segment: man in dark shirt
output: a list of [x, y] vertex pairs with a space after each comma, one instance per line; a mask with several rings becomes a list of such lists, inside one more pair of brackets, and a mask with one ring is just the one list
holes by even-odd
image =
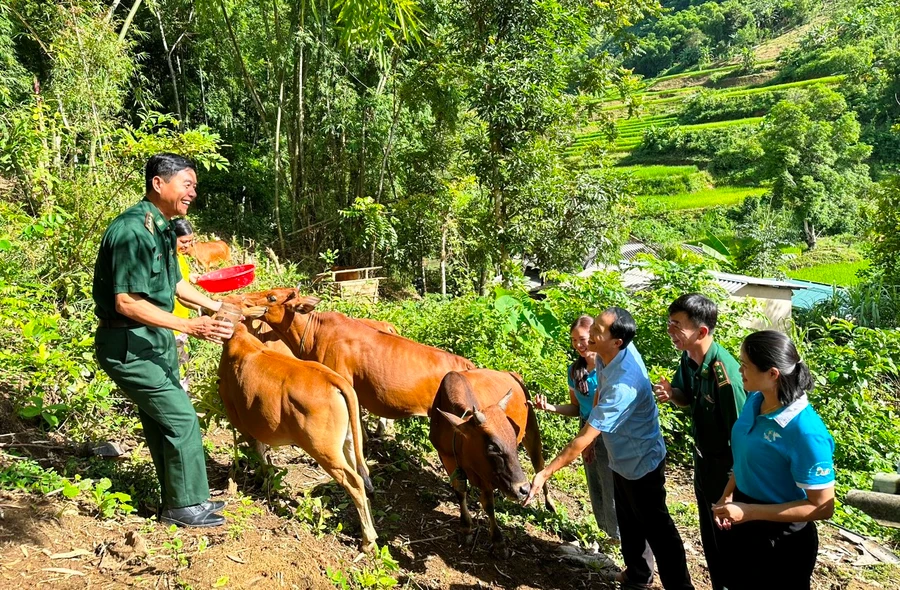
[[103, 236], [95, 266], [93, 294], [99, 324], [95, 340], [96, 356], [101, 367], [137, 406], [147, 444], [156, 468], [162, 495], [160, 521], [183, 526], [219, 526], [225, 521], [219, 513], [225, 503], [208, 501], [209, 491], [199, 423], [194, 408], [181, 385], [173, 329], [194, 337], [220, 343], [231, 337], [233, 325], [209, 317], [181, 318], [172, 314], [175, 295], [182, 301], [215, 311], [222, 305], [202, 294], [181, 275], [176, 257], [175, 236], [169, 222], [173, 217], [185, 215], [196, 194], [196, 174], [191, 161], [173, 154], [158, 154], [148, 160], [145, 171], [145, 198], [114, 219]]
[[723, 590], [723, 557], [720, 551], [719, 537], [722, 533], [713, 520], [712, 507], [719, 499], [728, 481], [733, 462], [730, 443], [731, 431], [746, 399], [737, 361], [727, 351], [714, 341], [713, 334], [717, 321], [717, 305], [701, 294], [688, 294], [680, 297], [669, 306], [668, 332], [676, 348], [683, 351], [678, 367], [671, 383], [663, 379], [653, 388], [659, 401], [671, 401], [681, 407], [690, 406], [694, 443], [694, 484], [698, 507], [702, 543], [714, 590]]

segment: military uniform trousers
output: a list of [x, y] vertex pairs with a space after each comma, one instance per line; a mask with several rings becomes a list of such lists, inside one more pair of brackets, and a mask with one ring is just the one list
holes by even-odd
[[163, 508], [177, 508], [199, 504], [210, 497], [199, 421], [191, 402], [181, 385], [174, 335], [169, 329], [141, 326], [131, 328], [98, 328], [95, 340], [95, 349], [99, 364], [130, 400], [137, 405], [147, 445], [153, 459], [160, 485]]

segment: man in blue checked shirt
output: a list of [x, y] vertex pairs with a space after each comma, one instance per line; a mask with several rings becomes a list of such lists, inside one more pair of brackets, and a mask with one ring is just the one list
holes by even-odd
[[524, 502], [526, 506], [551, 475], [573, 461], [602, 433], [607, 448], [614, 481], [616, 510], [621, 536], [621, 548], [626, 569], [616, 577], [624, 589], [648, 588], [653, 576], [653, 558], [655, 554], [662, 584], [668, 590], [693, 588], [688, 570], [683, 542], [667, 509], [664, 472], [666, 450], [660, 430], [656, 402], [643, 360], [632, 342], [637, 328], [631, 313], [617, 307], [610, 307], [596, 318], [590, 332], [589, 349], [598, 355], [599, 398], [586, 423], [579, 433], [546, 468], [535, 475], [531, 492]]

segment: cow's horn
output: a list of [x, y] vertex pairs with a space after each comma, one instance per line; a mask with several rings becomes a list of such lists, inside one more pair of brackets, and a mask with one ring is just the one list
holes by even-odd
[[482, 425], [486, 423], [486, 418], [484, 414], [480, 411], [476, 409], [473, 408], [473, 414], [475, 421], [476, 419], [477, 424]]
[[498, 406], [505, 412], [508, 404], [512, 396], [512, 390], [511, 388], [499, 402], [498, 401]]

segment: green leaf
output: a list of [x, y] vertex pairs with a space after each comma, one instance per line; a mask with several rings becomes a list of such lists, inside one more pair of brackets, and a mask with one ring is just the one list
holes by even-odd
[[213, 586], [217, 588], [225, 586], [228, 582], [230, 577], [226, 575], [221, 577], [217, 579]]

